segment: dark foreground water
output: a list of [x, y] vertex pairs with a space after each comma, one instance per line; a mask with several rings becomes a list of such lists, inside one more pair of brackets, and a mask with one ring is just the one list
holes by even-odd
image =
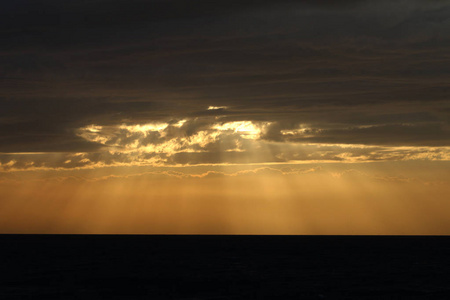
[[0, 235], [0, 299], [240, 299], [450, 299], [450, 237], [366, 237], [344, 236], [100, 236], [86, 236]]

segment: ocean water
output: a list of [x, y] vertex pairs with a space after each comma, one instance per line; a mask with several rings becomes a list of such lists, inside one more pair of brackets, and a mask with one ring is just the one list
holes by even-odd
[[450, 299], [450, 237], [402, 236], [206, 236], [124, 235], [0, 235], [1, 272], [0, 279], [0, 299]]

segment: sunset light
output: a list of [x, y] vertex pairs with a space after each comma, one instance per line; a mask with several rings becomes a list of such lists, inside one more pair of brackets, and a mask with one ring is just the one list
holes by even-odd
[[228, 5], [196, 0], [192, 5], [181, 1], [139, 1], [122, 5], [108, 1], [20, 4], [5, 4], [4, 26], [1, 56], [0, 123], [0, 233], [272, 234], [408, 234], [450, 234], [450, 180], [449, 7], [447, 1], [282, 1], [245, 1]]

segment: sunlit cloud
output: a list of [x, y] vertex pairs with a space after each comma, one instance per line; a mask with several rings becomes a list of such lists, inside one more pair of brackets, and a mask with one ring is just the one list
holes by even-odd
[[206, 109], [209, 110], [223, 110], [229, 108], [226, 106], [210, 106]]
[[[194, 120], [182, 120], [172, 124], [168, 123], [151, 123], [140, 125], [127, 125], [123, 124], [116, 126], [103, 126], [90, 125], [79, 129], [78, 135], [91, 142], [95, 142], [111, 148], [110, 151], [118, 152], [123, 152], [133, 150], [150, 153], [164, 153], [171, 154], [181, 152], [200, 152], [205, 151], [207, 146], [216, 142], [234, 139], [233, 145], [242, 145], [239, 139], [247, 139], [254, 140], [259, 139], [261, 135], [271, 122], [264, 122], [240, 121], [218, 123], [214, 122], [206, 123], [192, 130], [191, 125], [196, 125]], [[226, 145], [223, 151], [231, 151], [230, 145]]]
[[100, 168], [107, 166], [160, 166], [242, 164], [255, 164], [327, 162], [354, 163], [384, 161], [450, 161], [450, 147], [414, 146], [377, 145], [357, 143], [337, 143], [312, 142], [328, 130], [315, 127], [309, 124], [294, 124], [290, 127], [281, 127], [277, 122], [245, 120], [239, 121], [230, 121], [209, 117], [198, 117], [138, 124], [103, 125], [95, 124], [82, 127], [77, 130], [77, 135], [88, 142], [93, 142], [103, 146], [98, 151], [73, 153], [30, 153], [26, 155], [4, 154], [0, 156], [0, 170], [6, 171], [17, 170], [45, 169]]

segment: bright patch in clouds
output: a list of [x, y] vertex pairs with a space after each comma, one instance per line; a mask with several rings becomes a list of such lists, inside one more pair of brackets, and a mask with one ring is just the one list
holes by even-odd
[[229, 107], [225, 106], [210, 106], [206, 109], [209, 110], [217, 110], [226, 109]]
[[450, 147], [412, 146], [374, 145], [358, 143], [336, 143], [312, 142], [331, 131], [305, 124], [294, 124], [289, 127], [282, 127], [276, 121], [228, 120], [223, 117], [211, 117], [210, 116], [136, 124], [107, 125], [93, 124], [80, 128], [75, 134], [89, 142], [98, 143], [103, 147], [94, 152], [68, 153], [32, 153], [28, 155], [8, 155], [0, 156], [0, 170], [9, 171], [16, 170], [94, 168], [101, 168], [107, 166], [174, 166], [248, 164], [266, 164], [307, 163], [316, 162], [327, 163], [331, 162], [352, 163], [387, 161], [450, 161]]
[[196, 152], [205, 151], [205, 147], [222, 139], [223, 140], [234, 138], [236, 143], [241, 144], [236, 140], [243, 139], [258, 140], [270, 124], [270, 122], [263, 122], [241, 121], [218, 123], [205, 123], [197, 125], [198, 118], [194, 120], [182, 120], [172, 124], [168, 123], [151, 123], [139, 125], [129, 125], [123, 124], [116, 126], [104, 126], [90, 125], [79, 129], [78, 135], [91, 142], [96, 142], [106, 146], [116, 148], [115, 151], [124, 151], [132, 149], [146, 152], [165, 153], [172, 154], [178, 152]]
[[254, 123], [250, 121], [238, 121], [234, 122], [228, 122], [220, 124], [214, 124], [211, 128], [220, 131], [239, 133], [242, 138], [251, 139], [258, 139], [263, 131], [264, 132], [267, 126], [271, 124], [270, 122], [262, 122], [258, 124]]

